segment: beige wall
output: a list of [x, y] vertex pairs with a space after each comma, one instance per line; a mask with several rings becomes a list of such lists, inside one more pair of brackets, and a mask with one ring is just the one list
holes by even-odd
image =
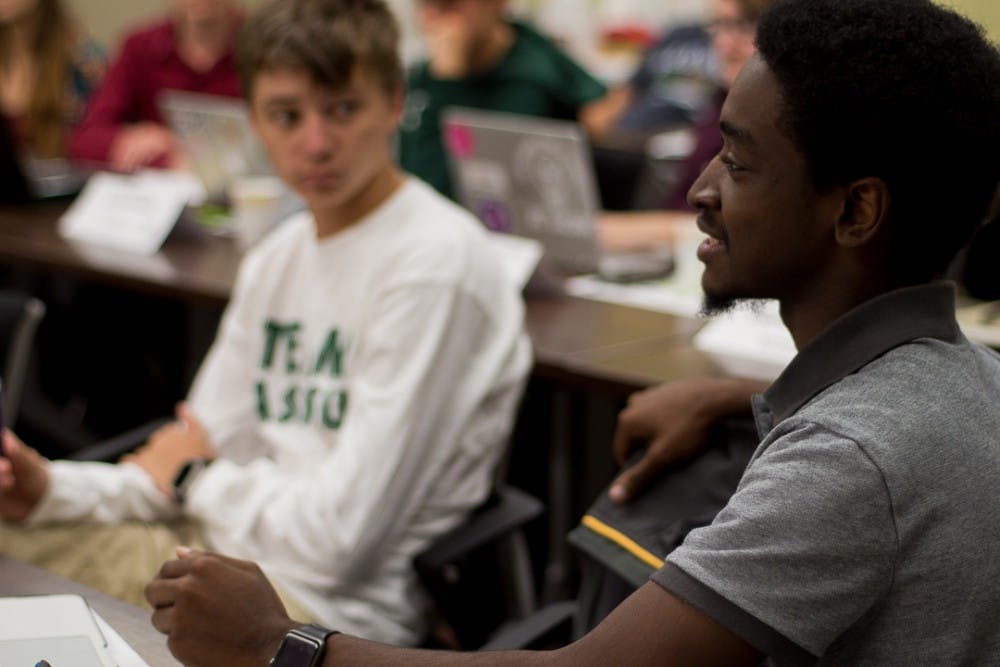
[[970, 18], [976, 21], [985, 27], [994, 43], [1000, 44], [1000, 1], [996, 0], [943, 0], [943, 4], [953, 7]]
[[[123, 28], [164, 12], [169, 5], [169, 0], [67, 0], [67, 5], [72, 7], [84, 24], [98, 40], [113, 49]], [[1000, 43], [1000, 0], [942, 0], [985, 26], [994, 41]], [[405, 28], [412, 25], [412, 4], [416, 0], [390, 0], [390, 4], [394, 5], [400, 12]], [[514, 5], [538, 6], [550, 2], [567, 6], [578, 4], [590, 4], [590, 0], [512, 0]], [[245, 6], [257, 5], [261, 0], [241, 0]], [[693, 0], [674, 1], [673, 5], [691, 5]], [[404, 30], [409, 38], [413, 38], [412, 30]]]
[[[170, 5], [169, 0], [64, 0], [65, 4], [72, 9], [92, 35], [109, 49], [115, 49], [124, 30], [137, 24], [164, 14]], [[260, 0], [239, 0], [244, 6], [253, 6], [259, 4]]]

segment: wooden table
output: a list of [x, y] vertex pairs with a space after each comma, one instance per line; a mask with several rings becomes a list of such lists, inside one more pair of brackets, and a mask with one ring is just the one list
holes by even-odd
[[[680, 370], [672, 364], [693, 351], [687, 343], [700, 324], [687, 318], [573, 297], [529, 298], [526, 304], [526, 326], [535, 348], [536, 375], [586, 391], [601, 391], [624, 397], [634, 390], [686, 374], [688, 366], [699, 371], [718, 372], [703, 355], [695, 353]], [[232, 239], [210, 235], [189, 225], [175, 231], [157, 254], [148, 258], [99, 247], [69, 243], [58, 234], [58, 219], [67, 206], [56, 202], [25, 207], [0, 207], [0, 261], [34, 270], [69, 275], [134, 291], [222, 308], [228, 300], [242, 255]], [[657, 353], [678, 344], [685, 349], [672, 357], [656, 357]]]
[[165, 636], [156, 631], [150, 623], [150, 612], [120, 601], [49, 572], [4, 556], [0, 556], [0, 596], [34, 595], [39, 594], [78, 594], [84, 597], [90, 606], [121, 635], [124, 640], [152, 667], [171, 667], [179, 664], [170, 654], [167, 648]]

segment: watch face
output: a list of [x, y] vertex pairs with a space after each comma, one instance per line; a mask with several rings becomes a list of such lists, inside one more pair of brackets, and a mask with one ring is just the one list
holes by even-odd
[[290, 634], [285, 637], [274, 659], [271, 663], [271, 667], [311, 667], [321, 647], [316, 640], [312, 640]]

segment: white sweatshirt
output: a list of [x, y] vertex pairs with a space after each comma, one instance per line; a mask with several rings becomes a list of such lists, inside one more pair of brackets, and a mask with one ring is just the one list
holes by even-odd
[[[424, 602], [411, 567], [412, 557], [457, 523], [489, 492], [493, 470], [505, 445], [531, 360], [518, 286], [505, 274], [478, 221], [413, 178], [370, 216], [335, 236], [317, 242], [312, 216], [303, 213], [290, 219], [245, 258], [216, 339], [190, 391], [189, 403], [220, 457], [191, 486], [184, 513], [201, 523], [206, 541], [221, 553], [258, 561], [268, 575], [326, 626], [381, 641], [408, 645], [420, 640], [424, 629]], [[178, 510], [154, 488], [146, 474], [134, 466], [55, 462], [50, 489], [31, 519], [32, 523], [61, 520], [112, 521], [177, 517]]]

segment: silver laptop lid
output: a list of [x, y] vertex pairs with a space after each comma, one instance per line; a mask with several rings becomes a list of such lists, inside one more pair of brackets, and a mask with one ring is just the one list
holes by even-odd
[[489, 229], [538, 239], [542, 244], [548, 260], [564, 273], [591, 273], [597, 268], [599, 256], [596, 219], [599, 203], [591, 156], [582, 131], [577, 123], [464, 108], [449, 108], [443, 114], [443, 137], [458, 201], [480, 218]]
[[251, 128], [245, 103], [239, 99], [180, 91], [168, 90], [160, 94], [156, 102], [163, 117], [180, 142], [192, 168], [202, 181], [210, 200], [224, 202], [228, 185], [238, 177], [252, 175], [265, 175], [273, 173], [265, 151]]

